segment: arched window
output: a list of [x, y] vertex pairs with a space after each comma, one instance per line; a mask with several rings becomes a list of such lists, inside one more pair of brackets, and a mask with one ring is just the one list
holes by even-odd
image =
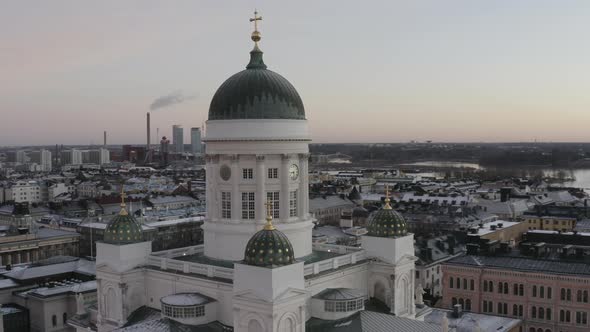
[[461, 280], [462, 279], [458, 278], [456, 280], [456, 288], [459, 289], [461, 288]]
[[537, 297], [537, 286], [535, 285], [533, 285], [532, 290], [532, 297]]
[[457, 303], [457, 299], [458, 298], [454, 297], [452, 299], [452, 306], [455, 306]]
[[529, 332], [536, 332], [535, 328], [533, 327], [532, 326], [529, 330]]
[[463, 278], [463, 289], [464, 289], [466, 290], [468, 286], [467, 283], [467, 279], [465, 278]]
[[582, 302], [582, 291], [580, 290], [577, 291], [576, 301], [578, 302]]
[[535, 306], [533, 306], [531, 312], [532, 318], [536, 318], [537, 316], [537, 311]]
[[559, 315], [559, 320], [560, 322], [564, 322], [565, 320], [565, 314], [564, 310], [560, 310]]
[[551, 308], [547, 308], [546, 311], [546, 319], [548, 320], [552, 320], [552, 313]]
[[551, 332], [551, 330], [550, 329], [546, 329], [545, 332]]
[[518, 295], [518, 284], [514, 283], [516, 284], [513, 284], [513, 295]]
[[566, 290], [563, 288], [561, 288], [561, 298], [560, 298], [563, 302], [566, 298]]
[[64, 312], [62, 316], [62, 319], [63, 325], [66, 325], [67, 321], [67, 313]]
[[524, 296], [524, 286], [525, 285], [521, 284], [519, 286], [519, 294], [520, 296]]
[[571, 289], [567, 289], [567, 295], [566, 297], [567, 301], [571, 301], [572, 298]]
[[547, 298], [550, 299], [552, 298], [552, 289], [551, 287], [547, 287]]
[[585, 289], [583, 292], [583, 301], [584, 303], [588, 303], [588, 297], [589, 299], [588, 293], [587, 289], [586, 291]]
[[540, 298], [544, 298], [544, 286], [540, 286], [539, 292]]
[[454, 288], [454, 281], [453, 277], [450, 277], [449, 280], [449, 288]]
[[491, 292], [493, 292], [493, 282], [491, 281], [488, 282], [489, 290]]
[[484, 292], [487, 292], [488, 290], [488, 285], [487, 281], [484, 281], [483, 284]]
[[544, 308], [540, 307], [538, 310], [538, 315], [539, 319], [544, 319], [545, 317], [544, 312], [545, 314]]
[[505, 283], [504, 284], [504, 292], [505, 294], [509, 294], [509, 286], [507, 282]]
[[458, 301], [458, 304], [460, 304], [462, 309], [465, 307], [464, 299], [462, 298], [461, 297]]
[[515, 303], [513, 306], [513, 308], [512, 315], [514, 316], [518, 316], [518, 307]]
[[465, 310], [467, 311], [471, 311], [471, 301], [470, 299], [466, 299], [465, 304]]
[[566, 313], [566, 317], [565, 321], [568, 322], [572, 321], [571, 320], [571, 314], [569, 310], [567, 310]]
[[503, 291], [503, 286], [502, 282], [498, 282], [498, 293], [502, 293]]
[[470, 290], [473, 291], [474, 289], [474, 281], [472, 278], [470, 281]]
[[52, 315], [52, 323], [53, 327], [56, 327], [57, 325], [57, 319], [56, 315]]
[[537, 331], [538, 332], [543, 332], [543, 329], [542, 328], [538, 328]]
[[519, 312], [518, 316], [522, 317], [523, 315], [523, 305], [519, 305]]

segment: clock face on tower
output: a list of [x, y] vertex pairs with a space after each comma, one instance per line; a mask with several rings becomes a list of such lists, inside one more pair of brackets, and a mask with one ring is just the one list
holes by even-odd
[[229, 166], [227, 165], [222, 165], [220, 168], [220, 176], [224, 181], [228, 181], [230, 179], [231, 175], [231, 170]]
[[289, 167], [289, 178], [290, 176], [291, 180], [295, 180], [298, 178], [299, 174], [299, 169], [297, 165], [293, 164]]

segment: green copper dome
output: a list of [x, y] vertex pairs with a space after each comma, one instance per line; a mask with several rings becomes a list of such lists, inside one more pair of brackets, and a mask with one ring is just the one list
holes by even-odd
[[386, 197], [385, 202], [385, 206], [381, 209], [369, 216], [368, 227], [368, 234], [366, 235], [377, 237], [398, 237], [407, 235], [407, 225], [403, 216], [398, 212], [392, 209], [389, 203], [390, 202], [389, 197]]
[[142, 242], [143, 240], [143, 235], [141, 226], [133, 217], [128, 214], [123, 206], [121, 211], [107, 226], [105, 230], [103, 242], [111, 244], [128, 244]]
[[255, 233], [248, 243], [245, 250], [245, 262], [249, 265], [264, 267], [272, 267], [288, 265], [294, 262], [294, 253], [293, 248], [289, 240], [285, 234], [275, 229], [270, 230], [264, 229], [256, 233]]
[[212, 99], [209, 110], [208, 120], [256, 119], [290, 119], [305, 120], [305, 113], [303, 103], [295, 88], [282, 76], [266, 68], [262, 57], [263, 53], [256, 45], [250, 53], [251, 59], [245, 70], [241, 71], [227, 79], [218, 89]]

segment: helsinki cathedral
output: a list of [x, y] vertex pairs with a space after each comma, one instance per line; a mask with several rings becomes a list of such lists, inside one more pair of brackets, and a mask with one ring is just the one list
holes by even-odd
[[282, 76], [267, 68], [259, 44], [261, 37], [258, 27], [259, 15], [254, 15], [255, 30], [251, 37], [254, 43], [246, 68], [227, 79], [218, 89], [211, 102], [206, 127], [206, 183], [207, 217], [204, 223], [204, 245], [152, 253], [150, 241], [143, 241], [140, 225], [127, 211], [123, 200], [120, 214], [108, 224], [103, 241], [97, 244], [97, 305], [86, 315], [97, 331], [337, 331], [339, 326], [350, 327], [345, 331], [368, 330], [353, 328], [374, 320], [374, 313], [418, 323], [420, 307], [415, 305], [415, 264], [413, 235], [408, 233], [403, 217], [391, 207], [387, 198], [383, 208], [370, 215], [368, 234], [362, 237], [362, 247], [350, 247], [312, 243], [313, 220], [309, 213], [308, 190], [309, 131], [302, 99], [292, 84]]

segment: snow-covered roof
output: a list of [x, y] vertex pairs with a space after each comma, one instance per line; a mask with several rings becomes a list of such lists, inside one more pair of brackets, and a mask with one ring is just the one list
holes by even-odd
[[73, 260], [68, 262], [46, 265], [25, 267], [21, 269], [14, 269], [4, 274], [4, 276], [15, 280], [26, 280], [40, 278], [72, 272], [89, 275], [96, 275], [96, 267], [95, 262], [79, 258], [81, 259]]
[[175, 306], [190, 306], [206, 304], [215, 301], [215, 300], [207, 296], [195, 292], [193, 293], [179, 293], [166, 296], [160, 299], [163, 304]]
[[33, 296], [46, 297], [69, 293], [82, 293], [91, 291], [95, 291], [97, 288], [97, 284], [95, 280], [90, 281], [77, 283], [71, 283], [66, 285], [53, 287], [42, 287], [31, 290], [26, 293]]

